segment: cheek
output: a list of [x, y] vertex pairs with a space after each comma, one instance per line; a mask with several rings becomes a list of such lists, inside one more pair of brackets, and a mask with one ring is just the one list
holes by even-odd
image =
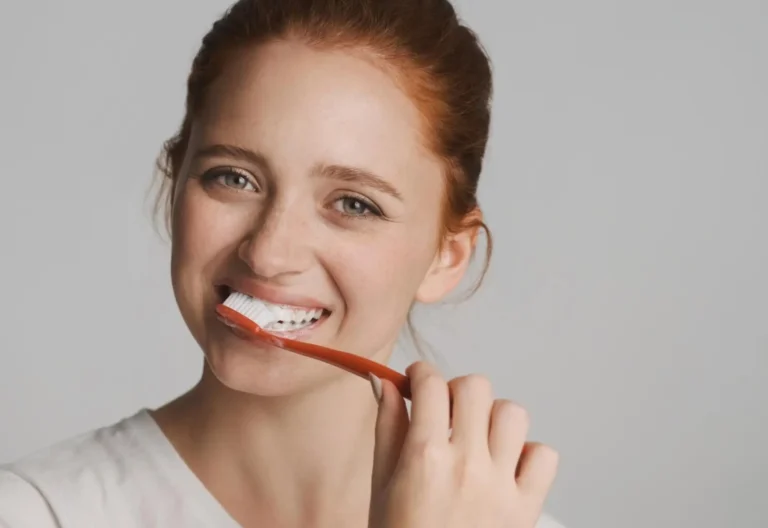
[[186, 189], [179, 199], [174, 210], [172, 244], [172, 274], [182, 276], [189, 274], [190, 278], [196, 276], [206, 278], [206, 270], [224, 257], [229, 253], [236, 250], [238, 243], [247, 231], [247, 220], [235, 211], [229, 210], [222, 204], [211, 199], [201, 190], [190, 184], [190, 188]]
[[417, 290], [432, 260], [433, 254], [424, 236], [404, 225], [388, 226], [376, 233], [372, 232], [343, 244], [336, 245], [333, 255], [333, 279], [340, 288], [347, 310], [347, 317], [357, 320], [362, 318], [379, 320], [378, 326], [389, 322], [398, 326], [403, 323], [413, 301]]

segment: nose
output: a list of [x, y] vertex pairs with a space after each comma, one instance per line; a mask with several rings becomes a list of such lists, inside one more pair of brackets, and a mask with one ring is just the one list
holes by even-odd
[[251, 233], [243, 240], [238, 249], [238, 255], [257, 277], [265, 281], [273, 281], [300, 274], [308, 270], [312, 262], [312, 234], [310, 229], [311, 223], [296, 210], [290, 211], [288, 206], [276, 204], [266, 210]]

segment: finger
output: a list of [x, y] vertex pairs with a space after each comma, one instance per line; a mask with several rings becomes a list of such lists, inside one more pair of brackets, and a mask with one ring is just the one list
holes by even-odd
[[379, 492], [385, 489], [397, 466], [405, 437], [409, 426], [409, 421], [405, 401], [392, 383], [386, 380], [380, 380], [381, 386], [381, 396], [375, 430], [375, 442], [372, 481], [373, 491]]
[[407, 440], [417, 443], [433, 440], [443, 440], [447, 442], [450, 423], [450, 407], [449, 392], [447, 384], [435, 367], [426, 362], [420, 361], [413, 364], [406, 369], [406, 373], [410, 379], [412, 396], [410, 428]]
[[522, 492], [539, 498], [542, 502], [549, 491], [555, 479], [559, 461], [559, 454], [549, 446], [539, 443], [530, 442], [525, 444], [518, 466], [518, 474], [517, 479], [518, 487]]
[[469, 375], [453, 379], [449, 384], [451, 395], [453, 399], [453, 408], [451, 444], [472, 450], [480, 450], [488, 452], [489, 425], [493, 403], [493, 391], [491, 383], [487, 378], [476, 375]]
[[488, 440], [489, 450], [494, 461], [511, 477], [515, 476], [529, 429], [529, 415], [523, 407], [508, 400], [499, 399], [494, 402], [492, 407]]

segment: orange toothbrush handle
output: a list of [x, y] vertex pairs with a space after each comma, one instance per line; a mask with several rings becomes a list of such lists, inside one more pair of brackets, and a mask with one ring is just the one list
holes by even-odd
[[227, 322], [240, 329], [249, 333], [254, 337], [267, 342], [277, 347], [315, 359], [322, 361], [367, 379], [369, 374], [371, 373], [382, 379], [386, 379], [395, 385], [403, 397], [407, 399], [411, 399], [410, 381], [406, 376], [382, 364], [364, 357], [318, 345], [281, 337], [273, 334], [263, 329], [250, 319], [233, 309], [220, 304], [216, 308], [217, 313]]

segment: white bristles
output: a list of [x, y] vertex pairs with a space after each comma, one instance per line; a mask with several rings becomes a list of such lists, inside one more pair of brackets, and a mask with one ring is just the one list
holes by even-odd
[[274, 321], [274, 316], [267, 306], [262, 302], [257, 299], [241, 293], [232, 291], [223, 304], [249, 318], [262, 328]]

